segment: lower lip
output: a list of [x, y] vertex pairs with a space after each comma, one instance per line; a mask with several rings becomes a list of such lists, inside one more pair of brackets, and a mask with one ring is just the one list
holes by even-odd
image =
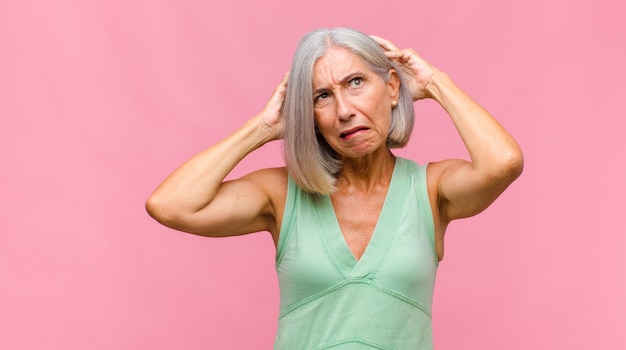
[[367, 129], [362, 129], [364, 130], [359, 130], [355, 132], [351, 133], [347, 135], [342, 138], [344, 140], [348, 140], [359, 135], [368, 131]]

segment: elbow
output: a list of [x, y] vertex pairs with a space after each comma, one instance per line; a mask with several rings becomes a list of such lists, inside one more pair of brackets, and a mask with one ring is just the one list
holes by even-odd
[[153, 194], [145, 201], [145, 209], [149, 216], [159, 223], [169, 228], [184, 232], [196, 234], [200, 234], [196, 228], [192, 225], [194, 222], [194, 216], [184, 211], [180, 210], [181, 206], [179, 203], [169, 198]]
[[481, 171], [486, 181], [493, 183], [498, 183], [506, 187], [518, 178], [523, 171], [524, 165], [524, 160], [522, 152], [518, 147], [505, 152], [501, 152], [496, 155], [492, 154], [487, 165], [487, 163], [475, 163], [475, 170], [483, 169]]
[[158, 212], [159, 205], [158, 207], [158, 202], [159, 201], [155, 200], [154, 195], [152, 195], [146, 200], [145, 205], [145, 209], [148, 214], [152, 217], [153, 217], [153, 219]]
[[521, 150], [519, 148], [510, 151], [501, 161], [501, 165], [499, 177], [506, 179], [511, 183], [521, 175], [523, 171], [524, 167], [524, 158]]
[[158, 222], [164, 225], [169, 226], [168, 224], [173, 220], [170, 209], [168, 210], [167, 202], [157, 196], [158, 195], [153, 194], [146, 200], [145, 205], [145, 209], [148, 214], [154, 219]]

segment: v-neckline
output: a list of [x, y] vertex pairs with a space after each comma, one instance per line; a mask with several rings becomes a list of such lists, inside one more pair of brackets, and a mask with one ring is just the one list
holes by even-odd
[[405, 187], [401, 185], [404, 172], [398, 170], [403, 162], [398, 156], [396, 160], [384, 202], [371, 237], [362, 255], [358, 260], [351, 251], [340, 227], [339, 222], [329, 195], [322, 196], [320, 206], [316, 212], [321, 234], [329, 254], [340, 272], [346, 277], [355, 277], [373, 272], [382, 260], [395, 232], [395, 228], [400, 220], [401, 213], [395, 204], [389, 204], [392, 200], [396, 203], [399, 199], [403, 204], [406, 197]]

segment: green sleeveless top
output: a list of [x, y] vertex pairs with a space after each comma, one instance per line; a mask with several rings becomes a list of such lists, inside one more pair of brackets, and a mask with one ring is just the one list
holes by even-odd
[[361, 258], [357, 261], [344, 240], [329, 196], [312, 194], [302, 191], [290, 178], [285, 212], [277, 249], [276, 264], [280, 288], [280, 314], [275, 349], [301, 350], [316, 349], [432, 349], [431, 304], [438, 261], [434, 241], [434, 225], [426, 185], [426, 166], [420, 166], [409, 160], [397, 158], [387, 195], [371, 240]]

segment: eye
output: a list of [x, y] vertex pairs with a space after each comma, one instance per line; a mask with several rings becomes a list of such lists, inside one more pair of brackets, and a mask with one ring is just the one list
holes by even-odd
[[363, 78], [359, 77], [357, 77], [350, 80], [349, 84], [351, 88], [356, 88], [362, 85], [363, 83]]
[[330, 95], [328, 92], [325, 92], [321, 93], [314, 98], [314, 102], [317, 103], [321, 102], [325, 99], [326, 99], [331, 96]]

